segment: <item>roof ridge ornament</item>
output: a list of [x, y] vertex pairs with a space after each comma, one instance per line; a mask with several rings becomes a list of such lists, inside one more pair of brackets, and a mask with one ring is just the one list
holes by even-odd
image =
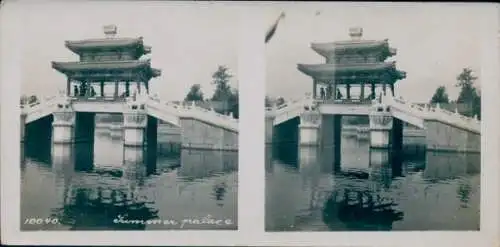
[[117, 26], [113, 24], [109, 24], [111, 25], [104, 25], [103, 27], [103, 31], [105, 35], [106, 38], [114, 38], [116, 36], [117, 32]]
[[361, 27], [352, 27], [350, 28], [349, 29], [349, 34], [352, 40], [358, 41], [361, 40], [363, 33], [363, 28]]

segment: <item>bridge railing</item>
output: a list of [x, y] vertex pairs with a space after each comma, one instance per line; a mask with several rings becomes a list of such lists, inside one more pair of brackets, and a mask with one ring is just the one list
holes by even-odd
[[232, 114], [227, 115], [216, 112], [214, 109], [207, 109], [203, 107], [198, 106], [194, 104], [186, 105], [181, 102], [175, 102], [163, 101], [157, 96], [149, 96], [149, 100], [157, 103], [162, 106], [168, 106], [176, 115], [181, 116], [192, 117], [211, 122], [237, 131], [238, 129], [238, 119], [234, 118]]
[[55, 104], [57, 96], [45, 96], [47, 97], [42, 97], [40, 98], [35, 102], [28, 104], [22, 104], [20, 105], [22, 113], [28, 114], [32, 112], [37, 111], [42, 107], [49, 107]]
[[460, 127], [465, 128], [471, 130], [475, 132], [479, 132], [481, 122], [477, 118], [473, 118], [462, 115], [456, 110], [454, 112], [441, 108], [439, 104], [432, 106], [427, 104], [423, 106], [416, 104], [408, 102], [401, 98], [392, 98], [392, 101], [400, 105], [404, 105], [414, 113], [425, 119], [433, 119], [437, 120]]

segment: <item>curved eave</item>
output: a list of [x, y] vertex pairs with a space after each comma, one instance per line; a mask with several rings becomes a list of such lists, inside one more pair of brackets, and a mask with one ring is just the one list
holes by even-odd
[[107, 70], [105, 71], [114, 70], [135, 69], [140, 68], [151, 67], [150, 60], [130, 60], [128, 61], [116, 61], [94, 62], [52, 62], [52, 68], [57, 70], [63, 73], [67, 72], [76, 71], [100, 71]]
[[151, 46], [143, 46], [143, 52], [144, 54], [148, 54], [151, 53], [151, 48], [152, 50]]
[[395, 73], [396, 71], [395, 75], [395, 79], [402, 80], [402, 79], [406, 79], [407, 73], [404, 71], [396, 70]]
[[157, 77], [161, 76], [161, 70], [159, 69], [151, 68], [151, 72], [149, 73], [151, 73], [151, 77]]
[[385, 62], [381, 63], [357, 64], [346, 65], [326, 64], [298, 64], [298, 69], [305, 74], [313, 77], [320, 76], [318, 77], [325, 76], [333, 76], [340, 73], [347, 72], [357, 72], [361, 71], [372, 72], [385, 71], [395, 69], [395, 62]]
[[142, 36], [138, 38], [117, 38], [97, 39], [93, 39], [74, 41], [65, 41], [65, 46], [70, 50], [76, 54], [81, 55], [82, 52], [103, 49], [119, 49], [136, 48], [139, 56], [150, 53], [152, 47], [144, 45]]
[[311, 43], [311, 48], [319, 54], [326, 57], [334, 54], [341, 53], [345, 53], [349, 51], [361, 50], [380, 49], [384, 48], [388, 49], [388, 40], [387, 39], [383, 40], [373, 40], [351, 41], [347, 41], [324, 43]]

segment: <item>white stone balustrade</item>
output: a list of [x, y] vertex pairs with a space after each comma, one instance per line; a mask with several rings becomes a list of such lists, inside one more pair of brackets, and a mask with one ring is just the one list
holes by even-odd
[[212, 109], [206, 109], [202, 107], [197, 106], [193, 103], [190, 105], [177, 104], [172, 102], [162, 101], [158, 98], [154, 97], [150, 97], [148, 103], [148, 107], [159, 107], [174, 114], [179, 117], [192, 118], [211, 123], [218, 126], [228, 129], [235, 132], [238, 132], [238, 119], [233, 118], [232, 114], [228, 115], [221, 114]]
[[145, 113], [141, 113], [137, 112], [138, 113], [127, 112], [129, 113], [124, 113], [123, 122], [124, 120], [123, 126], [129, 128], [145, 128], [147, 124], [147, 116]]
[[446, 110], [441, 108], [439, 104], [434, 107], [429, 105], [423, 106], [411, 103], [399, 98], [395, 98], [390, 97], [382, 100], [387, 104], [399, 108], [403, 108], [420, 117], [425, 120], [434, 120], [438, 121], [454, 126], [468, 130], [475, 133], [480, 133], [481, 127], [481, 122], [476, 118], [472, 118], [459, 114], [457, 110], [454, 112]]
[[281, 105], [277, 106], [270, 107], [266, 107], [266, 111], [265, 113], [266, 117], [275, 117], [274, 124], [275, 125], [279, 124], [293, 118], [300, 116], [306, 109], [311, 108], [315, 108], [316, 104], [310, 95], [306, 95], [304, 98], [292, 100], [288, 101]]

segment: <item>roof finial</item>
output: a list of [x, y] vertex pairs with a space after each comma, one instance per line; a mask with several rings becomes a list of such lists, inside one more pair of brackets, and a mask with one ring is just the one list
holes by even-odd
[[117, 33], [117, 26], [113, 24], [109, 25], [105, 25], [103, 28], [104, 33], [107, 39], [108, 38], [114, 38]]
[[363, 32], [363, 28], [359, 27], [352, 27], [350, 28], [349, 29], [349, 34], [352, 40], [360, 40], [362, 38]]

